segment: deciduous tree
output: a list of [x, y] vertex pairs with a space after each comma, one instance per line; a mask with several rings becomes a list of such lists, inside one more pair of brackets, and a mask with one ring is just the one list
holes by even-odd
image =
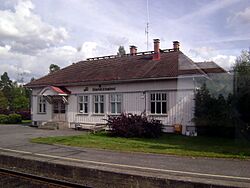
[[124, 46], [119, 46], [117, 54], [118, 55], [122, 56], [126, 54], [126, 52], [124, 48]]
[[55, 64], [51, 64], [49, 68], [49, 73], [52, 73], [57, 71], [61, 69], [60, 68], [59, 66]]

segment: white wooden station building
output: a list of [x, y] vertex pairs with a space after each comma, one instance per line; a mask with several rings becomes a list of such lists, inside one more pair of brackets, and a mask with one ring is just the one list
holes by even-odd
[[33, 125], [37, 125], [42, 126], [52, 122], [58, 123], [60, 128], [65, 127], [74, 128], [77, 123], [83, 126], [105, 124], [108, 115], [119, 115], [122, 113], [145, 114], [150, 118], [160, 119], [164, 125], [165, 132], [173, 132], [175, 124], [182, 124], [182, 134], [186, 134], [187, 130], [192, 131], [195, 125], [192, 121], [194, 114], [194, 95], [196, 87], [196, 78], [204, 77], [207, 78], [209, 73], [220, 73], [225, 71], [213, 62], [209, 62], [209, 67], [204, 63], [195, 63], [179, 50], [180, 45], [178, 41], [173, 41], [173, 49], [160, 49], [160, 43], [159, 39], [154, 39], [154, 51], [138, 52], [136, 46], [130, 46], [130, 53], [123, 56], [115, 55], [91, 58], [73, 64], [60, 70], [28, 83], [25, 87], [32, 88], [32, 105], [31, 109]]

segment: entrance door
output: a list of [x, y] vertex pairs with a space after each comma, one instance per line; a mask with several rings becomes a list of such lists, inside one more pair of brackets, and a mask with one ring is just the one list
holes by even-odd
[[66, 121], [66, 107], [65, 103], [61, 100], [54, 100], [53, 105], [53, 121]]

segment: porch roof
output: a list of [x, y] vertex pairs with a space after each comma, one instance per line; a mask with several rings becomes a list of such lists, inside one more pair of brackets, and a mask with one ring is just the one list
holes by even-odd
[[53, 96], [57, 95], [62, 96], [66, 96], [70, 94], [71, 92], [65, 88], [64, 87], [48, 86], [44, 88], [39, 92], [38, 96], [39, 95], [48, 96]]

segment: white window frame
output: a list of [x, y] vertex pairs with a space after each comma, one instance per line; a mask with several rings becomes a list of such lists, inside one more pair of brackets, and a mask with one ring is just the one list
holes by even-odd
[[[78, 112], [84, 114], [88, 114], [89, 112], [89, 95], [79, 95], [78, 98]], [[85, 111], [86, 108], [85, 107], [87, 106], [87, 111]], [[82, 111], [81, 108], [81, 104], [82, 106]]]
[[[113, 114], [121, 114], [122, 112], [122, 94], [116, 93], [112, 94], [110, 94], [110, 113]], [[114, 104], [115, 109], [113, 113], [112, 111], [112, 104]], [[118, 104], [120, 104], [120, 112], [118, 112]]]
[[37, 114], [46, 114], [47, 109], [46, 111], [47, 106], [45, 98], [42, 96], [38, 96], [38, 103], [37, 101], [38, 107], [37, 106], [38, 110], [37, 112], [39, 113]]
[[[105, 96], [106, 95], [102, 94], [95, 95], [97, 94], [93, 95], [93, 114], [97, 114], [104, 115], [105, 111]], [[101, 112], [101, 104], [103, 104], [103, 112]], [[97, 112], [96, 111], [96, 103], [98, 107]], [[103, 99], [103, 101], [100, 100]]]
[[[150, 113], [152, 115], [167, 115], [168, 107], [168, 97], [167, 92], [152, 92], [154, 93], [150, 93], [149, 97]], [[160, 112], [157, 112], [157, 103], [160, 103]], [[163, 111], [163, 103], [166, 103], [165, 109], [166, 107], [166, 111], [164, 114]], [[152, 108], [152, 103], [154, 103], [155, 112], [152, 112], [151, 106]], [[155, 95], [154, 96], [154, 97], [151, 96]]]

